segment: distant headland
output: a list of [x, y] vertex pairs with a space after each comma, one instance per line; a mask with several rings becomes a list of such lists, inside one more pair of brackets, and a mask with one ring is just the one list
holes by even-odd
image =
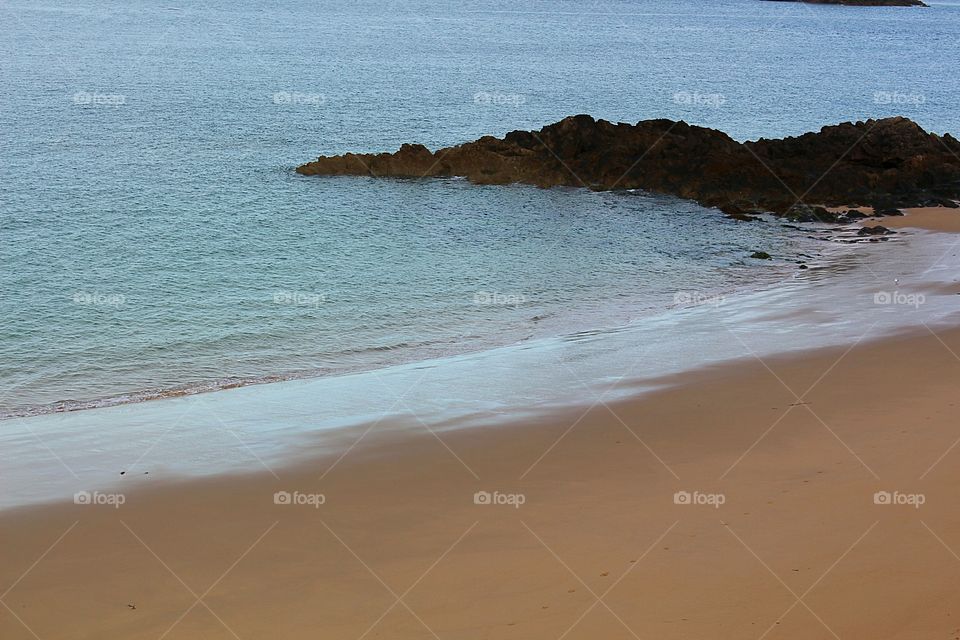
[[930, 6], [919, 0], [767, 0], [770, 1], [776, 1], [803, 2], [811, 4], [826, 4], [852, 6], [917, 6], [926, 7]]
[[295, 169], [303, 175], [356, 175], [382, 177], [464, 177], [477, 184], [525, 183], [544, 187], [561, 186], [584, 187], [596, 190], [637, 189], [679, 196], [742, 218], [765, 212], [800, 220], [836, 217], [822, 208], [803, 205], [808, 202], [831, 207], [870, 205], [877, 209], [894, 207], [955, 206], [960, 196], [960, 141], [949, 134], [941, 136], [927, 132], [908, 118], [898, 117], [835, 125], [796, 137], [739, 142], [722, 132], [667, 119], [645, 120], [636, 124], [613, 123], [586, 115], [571, 116], [536, 131], [513, 131], [501, 139], [490, 136], [433, 152], [418, 144], [404, 144], [396, 153], [360, 154], [320, 157]]

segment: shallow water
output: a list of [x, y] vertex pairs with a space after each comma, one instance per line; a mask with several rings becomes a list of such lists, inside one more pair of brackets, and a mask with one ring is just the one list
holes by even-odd
[[[872, 339], [927, 325], [934, 330], [960, 321], [957, 293], [960, 282], [960, 251], [954, 235], [910, 232], [889, 243], [847, 246], [833, 253], [822, 266], [801, 272], [768, 290], [700, 298], [661, 313], [641, 317], [630, 325], [536, 340], [475, 353], [393, 366], [357, 374], [289, 381], [92, 410], [10, 419], [0, 434], [0, 449], [17, 453], [4, 459], [5, 492], [0, 497], [0, 507], [66, 497], [76, 490], [90, 490], [115, 483], [121, 470], [136, 477], [148, 471], [151, 481], [167, 477], [265, 469], [280, 474], [284, 465], [299, 455], [325, 447], [323, 433], [335, 428], [441, 430], [518, 419], [572, 405], [584, 406], [658, 388], [670, 374], [725, 361], [757, 357]], [[338, 438], [327, 443], [332, 447], [349, 446]]]
[[935, 131], [957, 131], [959, 6], [941, 4], [930, 10], [854, 9], [753, 1], [638, 0], [630, 2], [533, 2], [518, 6], [503, 1], [267, 5], [251, 2], [174, 3], [12, 0], [0, 9], [5, 28], [0, 33], [0, 133], [5, 151], [0, 176], [0, 416], [105, 404], [286, 377], [355, 371], [618, 324], [665, 309], [677, 291], [718, 291], [770, 281], [771, 267], [744, 258], [758, 248], [787, 259], [807, 248], [773, 227], [738, 225], [676, 199], [526, 188], [479, 188], [455, 181], [412, 182], [303, 178], [292, 167], [321, 153], [394, 149], [404, 140], [444, 145], [519, 128], [535, 128], [580, 111], [620, 121], [666, 116], [724, 129], [739, 138], [793, 134], [845, 119], [903, 113]]

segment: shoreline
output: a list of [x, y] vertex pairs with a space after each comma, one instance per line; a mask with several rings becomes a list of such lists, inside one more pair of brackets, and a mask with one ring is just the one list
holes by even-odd
[[[654, 287], [654, 293], [625, 288], [608, 293], [603, 299], [557, 303], [556, 299], [542, 300], [534, 293], [508, 294], [528, 299], [516, 304], [490, 304], [518, 312], [508, 324], [492, 317], [483, 327], [474, 324], [437, 339], [422, 334], [405, 336], [385, 346], [379, 343], [365, 344], [362, 348], [327, 352], [315, 358], [314, 368], [290, 369], [282, 359], [274, 367], [258, 371], [246, 377], [226, 377], [195, 379], [189, 374], [165, 385], [124, 388], [102, 382], [96, 389], [107, 388], [107, 392], [61, 389], [59, 395], [45, 394], [51, 401], [0, 408], [0, 421], [70, 413], [202, 395], [243, 388], [375, 373], [396, 367], [413, 366], [451, 358], [467, 357], [524, 343], [566, 338], [583, 333], [618, 329], [647, 317], [659, 315], [685, 303], [677, 300], [681, 283], [675, 282], [670, 288]], [[762, 229], [768, 235], [785, 241], [778, 261], [771, 263], [749, 259], [753, 245], [775, 252], [773, 238], [748, 244], [718, 270], [727, 274], [721, 281], [707, 285], [694, 292], [705, 297], [721, 297], [776, 287], [794, 273], [794, 260], [802, 260], [813, 265], [826, 261], [838, 248], [805, 239], [803, 232], [783, 232], [774, 225], [765, 225]], [[735, 225], [718, 212], [700, 209], [696, 213], [708, 215], [710, 223], [727, 232], [736, 232]], [[660, 205], [673, 213], [673, 205], [690, 204], [665, 195], [668, 200]], [[643, 200], [655, 201], [661, 197], [656, 194], [639, 194]], [[471, 295], [498, 296], [495, 291], [482, 291]], [[488, 303], [474, 301], [470, 305], [475, 309]], [[660, 216], [658, 212], [648, 218], [654, 222]], [[619, 195], [626, 203], [633, 199]], [[684, 209], [682, 218], [692, 214]]]
[[[0, 416], [0, 423], [17, 419], [85, 411], [221, 392], [227, 390], [294, 381], [306, 381], [328, 377], [347, 376], [373, 372], [396, 366], [412, 365], [433, 360], [437, 358], [466, 356], [508, 346], [508, 344], [482, 347], [472, 350], [425, 358], [415, 356], [411, 359], [374, 366], [340, 370], [327, 373], [312, 371], [267, 374], [249, 379], [208, 380], [188, 385], [157, 390], [150, 389], [125, 391], [120, 395], [80, 400], [60, 400], [51, 404], [23, 406], [4, 411]], [[902, 217], [882, 217], [856, 222], [856, 226], [869, 226], [871, 221], [893, 229], [919, 229], [949, 233], [960, 233], [960, 211], [944, 207], [904, 208], [906, 215]], [[827, 207], [830, 212], [839, 213], [851, 208], [863, 210], [871, 207]], [[713, 295], [724, 296], [741, 291], [715, 291]], [[592, 330], [615, 329], [621, 325], [609, 325]], [[776, 286], [776, 282], [765, 283], [764, 288]], [[536, 338], [562, 337], [564, 334]], [[788, 277], [785, 272], [783, 280]]]
[[879, 224], [890, 229], [914, 229], [953, 234], [960, 233], [960, 208], [951, 208], [942, 206], [930, 207], [906, 207], [901, 209], [903, 215], [873, 216], [874, 207], [858, 205], [840, 207], [825, 207], [828, 211], [834, 214], [841, 214], [851, 210], [861, 212], [869, 217], [852, 222], [861, 227]]
[[899, 335], [925, 323], [933, 327], [957, 325], [954, 235], [910, 231], [885, 245], [835, 245], [838, 251], [828, 264], [799, 271], [776, 287], [732, 296], [705, 297], [695, 290], [685, 304], [630, 325], [523, 343], [471, 354], [409, 364], [365, 373], [242, 387], [219, 392], [6, 421], [10, 428], [0, 433], [0, 444], [8, 453], [0, 509], [54, 501], [84, 490], [107, 487], [138, 474], [147, 474], [151, 483], [260, 470], [299, 459], [312, 437], [321, 436], [335, 448], [343, 432], [368, 425], [389, 425], [399, 432], [422, 428], [421, 424], [469, 427], [574, 408], [600, 393], [607, 402], [661, 389], [664, 380], [687, 371], [738, 361], [746, 356], [768, 357], [854, 343], [857, 339]]
[[[841, 636], [934, 637], [955, 631], [960, 614], [953, 595], [960, 586], [960, 573], [947, 547], [960, 548], [960, 516], [954, 507], [960, 468], [951, 462], [960, 366], [960, 327], [790, 355], [715, 366], [670, 377], [671, 386], [637, 397], [505, 424], [441, 431], [376, 429], [340, 458], [359, 432], [341, 433], [341, 452], [318, 453], [323, 437], [316, 438], [309, 459], [259, 473], [176, 481], [149, 488], [142, 477], [130, 476], [123, 505], [39, 505], [0, 512], [2, 582], [16, 585], [4, 601], [39, 637], [156, 637], [175, 624], [175, 637], [219, 637], [227, 625], [241, 637], [359, 636], [370, 627], [394, 637], [422, 637], [428, 627], [444, 635], [555, 638], [574, 625], [571, 637], [609, 636], [684, 637], [722, 628], [731, 637], [773, 629], [789, 638], [827, 632], [817, 617]], [[924, 498], [920, 507], [874, 503], [877, 490]], [[4, 638], [32, 637], [21, 623], [4, 612], [0, 624]], [[323, 497], [323, 503], [275, 504], [275, 492]], [[617, 617], [598, 606], [577, 622], [598, 596], [615, 585], [606, 601]], [[413, 583], [408, 612], [402, 605], [382, 613]], [[196, 600], [184, 584], [198, 594], [215, 585], [202, 604], [177, 620]], [[805, 608], [791, 608], [794, 596], [816, 586]], [[504, 504], [475, 504], [475, 492], [489, 492]], [[678, 491], [703, 504], [674, 503]], [[44, 613], [57, 592], [58, 617]], [[49, 553], [17, 583], [17, 578], [47, 549]]]
[[916, 228], [947, 233], [960, 233], [960, 210], [941, 207], [930, 207], [926, 208], [905, 208], [903, 217], [883, 218], [883, 226], [893, 229]]

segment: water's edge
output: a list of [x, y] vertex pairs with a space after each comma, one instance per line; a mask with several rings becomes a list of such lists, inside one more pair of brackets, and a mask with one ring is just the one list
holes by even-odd
[[304, 441], [328, 430], [361, 425], [371, 429], [421, 424], [444, 428], [499, 422], [602, 399], [609, 401], [658, 388], [665, 376], [741, 358], [764, 357], [881, 338], [923, 326], [951, 326], [959, 323], [955, 290], [959, 271], [953, 235], [910, 231], [894, 244], [866, 245], [835, 253], [827, 264], [804, 271], [766, 290], [715, 296], [640, 319], [633, 324], [520, 343], [480, 352], [410, 363], [362, 373], [273, 383], [133, 404], [4, 421], [0, 439], [5, 454], [5, 492], [0, 498], [0, 508], [63, 498], [79, 490], [108, 486], [121, 474], [151, 474], [151, 480], [276, 467], [296, 457]]

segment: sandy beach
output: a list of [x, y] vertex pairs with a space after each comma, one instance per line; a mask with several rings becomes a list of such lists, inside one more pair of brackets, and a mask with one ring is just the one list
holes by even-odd
[[960, 640], [960, 82], [960, 1], [915, 10], [888, 6], [917, 0], [453, 2], [107, 2], [91, 0], [4, 1], [0, 80], [0, 489], [0, 640]]
[[960, 633], [960, 534], [957, 393], [960, 377], [960, 330], [920, 327], [906, 335], [783, 357], [745, 360], [671, 377], [662, 391], [607, 405], [584, 397], [584, 407], [531, 420], [466, 429], [392, 429], [390, 425], [341, 431], [337, 448], [304, 445], [305, 461], [265, 473], [156, 484], [148, 475], [127, 476], [86, 505], [54, 504], [0, 512], [0, 637], [7, 638], [557, 638], [956, 638]]

